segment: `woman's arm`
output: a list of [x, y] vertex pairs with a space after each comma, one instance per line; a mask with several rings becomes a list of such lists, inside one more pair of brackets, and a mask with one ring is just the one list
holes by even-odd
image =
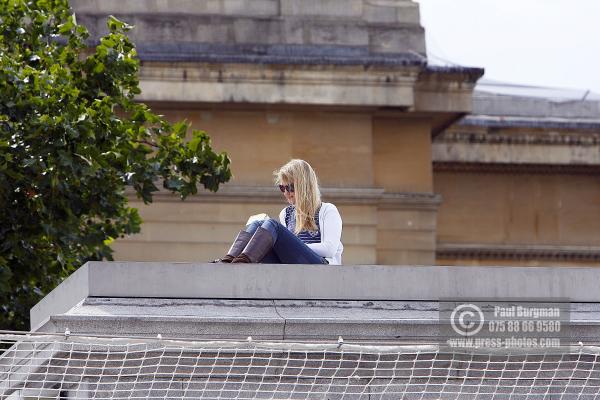
[[285, 226], [286, 226], [285, 218], [286, 208], [283, 208], [279, 214], [279, 219], [281, 224]]
[[307, 246], [320, 256], [329, 258], [334, 257], [341, 243], [342, 223], [341, 217], [335, 205], [331, 204], [324, 210], [323, 221], [321, 228], [321, 243], [315, 243], [307, 244]]

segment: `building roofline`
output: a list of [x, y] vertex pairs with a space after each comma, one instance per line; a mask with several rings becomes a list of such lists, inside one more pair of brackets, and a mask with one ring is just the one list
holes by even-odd
[[323, 65], [352, 65], [411, 66], [426, 66], [426, 59], [418, 53], [371, 53], [368, 48], [361, 46], [300, 45], [278, 44], [266, 45], [192, 43], [143, 43], [136, 46], [139, 58], [143, 61], [232, 63], [263, 64], [281, 64], [285, 65], [294, 64]]
[[448, 66], [430, 65], [428, 64], [424, 70], [420, 73], [423, 75], [441, 74], [442, 75], [456, 75], [457, 80], [464, 81], [470, 83], [476, 83], [483, 75], [485, 71], [484, 68], [477, 67], [461, 66], [456, 65], [452, 66]]
[[552, 129], [583, 130], [589, 130], [596, 131], [600, 130], [600, 119], [574, 119], [555, 117], [534, 117], [514, 116], [484, 115], [479, 114], [466, 116], [456, 125], [461, 126], [478, 126], [492, 128], [529, 128]]

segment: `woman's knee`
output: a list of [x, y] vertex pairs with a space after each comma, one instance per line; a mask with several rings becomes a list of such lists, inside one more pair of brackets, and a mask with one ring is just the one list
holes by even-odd
[[263, 221], [254, 221], [246, 226], [244, 230], [249, 233], [253, 233], [252, 234], [261, 226]]
[[270, 218], [263, 221], [261, 226], [265, 229], [271, 228], [272, 229], [277, 229], [280, 222], [273, 218]]
[[263, 221], [261, 227], [266, 230], [270, 232], [273, 238], [274, 242], [276, 241], [278, 237], [281, 230], [282, 225], [275, 219], [271, 218]]

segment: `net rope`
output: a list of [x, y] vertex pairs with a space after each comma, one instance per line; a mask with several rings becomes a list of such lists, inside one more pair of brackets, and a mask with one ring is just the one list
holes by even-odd
[[16, 334], [0, 334], [0, 399], [45, 399], [52, 398], [75, 399], [232, 399], [249, 400], [360, 399], [371, 400], [408, 399], [600, 399], [600, 369], [598, 362], [600, 346], [572, 346], [561, 352], [525, 351], [521, 349], [506, 353], [491, 351], [474, 353], [446, 351], [435, 345], [382, 345], [238, 341], [199, 341]]

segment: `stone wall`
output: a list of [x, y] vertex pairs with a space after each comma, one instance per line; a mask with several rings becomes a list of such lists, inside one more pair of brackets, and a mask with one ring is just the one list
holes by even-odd
[[598, 151], [600, 140], [600, 102], [549, 98], [500, 95], [479, 92], [475, 97], [474, 113], [436, 138], [433, 144], [434, 188], [444, 199], [439, 211], [437, 238], [437, 264], [460, 265], [600, 265], [600, 236], [597, 229], [600, 223], [600, 155]]
[[393, 53], [414, 52], [425, 55], [424, 31], [420, 25], [418, 4], [408, 0], [256, 0], [249, 1], [229, 0], [184, 1], [180, 0], [157, 1], [153, 0], [122, 1], [116, 0], [90, 1], [86, 0], [73, 0], [71, 5], [80, 16], [79, 20], [88, 26], [94, 38], [106, 32], [105, 16], [112, 14], [136, 26], [130, 37], [140, 43], [195, 43], [327, 45], [366, 46], [371, 52]]
[[338, 205], [344, 224], [342, 239], [345, 247], [343, 258], [344, 264], [410, 264], [429, 265], [434, 262], [436, 221], [439, 198], [433, 194], [430, 155], [430, 127], [425, 120], [412, 120], [404, 118], [376, 117], [368, 112], [297, 110], [288, 108], [240, 109], [233, 107], [179, 107], [155, 104], [155, 110], [174, 120], [187, 118], [194, 128], [208, 130], [216, 150], [227, 150], [232, 160], [233, 179], [215, 195], [204, 192], [183, 202], [167, 194], [160, 194], [150, 207], [132, 198], [132, 205], [139, 207], [144, 222], [141, 233], [115, 243], [116, 259], [147, 261], [204, 261], [222, 256], [250, 215], [265, 212], [275, 218], [286, 204], [273, 182], [273, 171], [292, 158], [304, 158], [315, 168], [323, 188], [323, 200]]

